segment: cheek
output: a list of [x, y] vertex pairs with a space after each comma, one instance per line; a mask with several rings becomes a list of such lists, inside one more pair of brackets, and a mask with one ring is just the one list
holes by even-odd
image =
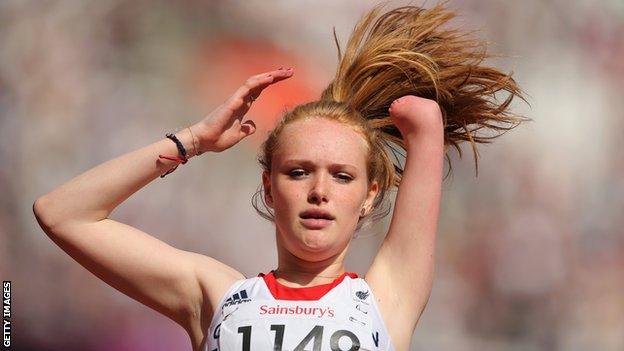
[[300, 202], [304, 200], [305, 195], [301, 191], [300, 187], [294, 186], [293, 184], [285, 183], [281, 183], [277, 182], [273, 188], [273, 204], [275, 212], [276, 217], [280, 216], [288, 215], [289, 213], [297, 210], [296, 207]]
[[362, 204], [365, 200], [365, 196], [362, 190], [354, 187], [354, 188], [344, 192], [337, 199], [340, 204], [341, 213], [349, 218], [353, 217], [352, 218], [354, 222], [357, 222], [361, 210]]
[[353, 192], [354, 193], [345, 194], [346, 196], [345, 197], [341, 199], [341, 206], [343, 210], [343, 212], [352, 214], [358, 211], [359, 211], [360, 203], [360, 198], [359, 193]]

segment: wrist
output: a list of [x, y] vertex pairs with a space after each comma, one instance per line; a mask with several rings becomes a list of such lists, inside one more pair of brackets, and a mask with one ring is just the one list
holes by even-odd
[[214, 145], [217, 138], [218, 134], [212, 131], [201, 122], [196, 124], [189, 127], [191, 129], [194, 136], [195, 145], [199, 155], [206, 152], [215, 151]]
[[181, 129], [175, 135], [180, 142], [184, 148], [186, 152], [186, 158], [189, 159], [194, 156], [202, 154], [202, 152], [199, 148], [198, 140], [195, 131], [190, 128], [194, 127], [192, 126]]

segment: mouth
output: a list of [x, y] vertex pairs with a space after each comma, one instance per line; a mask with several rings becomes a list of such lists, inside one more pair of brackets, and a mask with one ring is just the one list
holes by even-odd
[[301, 219], [300, 221], [305, 228], [313, 230], [323, 229], [331, 224], [332, 220], [324, 219], [309, 218], [307, 219]]
[[314, 209], [312, 210], [306, 210], [300, 214], [300, 221], [305, 228], [315, 230], [322, 229], [330, 225], [334, 221], [335, 217], [328, 212], [323, 210]]

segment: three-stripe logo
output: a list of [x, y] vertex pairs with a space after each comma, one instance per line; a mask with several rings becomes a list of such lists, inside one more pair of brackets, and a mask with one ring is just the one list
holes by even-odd
[[230, 305], [235, 305], [251, 301], [251, 300], [252, 299], [248, 298], [247, 291], [244, 289], [234, 294], [226, 300], [223, 307], [232, 306]]

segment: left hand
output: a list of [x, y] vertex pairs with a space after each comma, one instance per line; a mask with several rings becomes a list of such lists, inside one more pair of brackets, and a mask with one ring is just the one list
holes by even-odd
[[406, 95], [394, 101], [389, 108], [389, 114], [391, 119], [399, 130], [405, 142], [407, 142], [421, 133], [429, 133], [433, 131], [443, 131], [443, 120], [440, 108], [436, 101], [411, 95]]

